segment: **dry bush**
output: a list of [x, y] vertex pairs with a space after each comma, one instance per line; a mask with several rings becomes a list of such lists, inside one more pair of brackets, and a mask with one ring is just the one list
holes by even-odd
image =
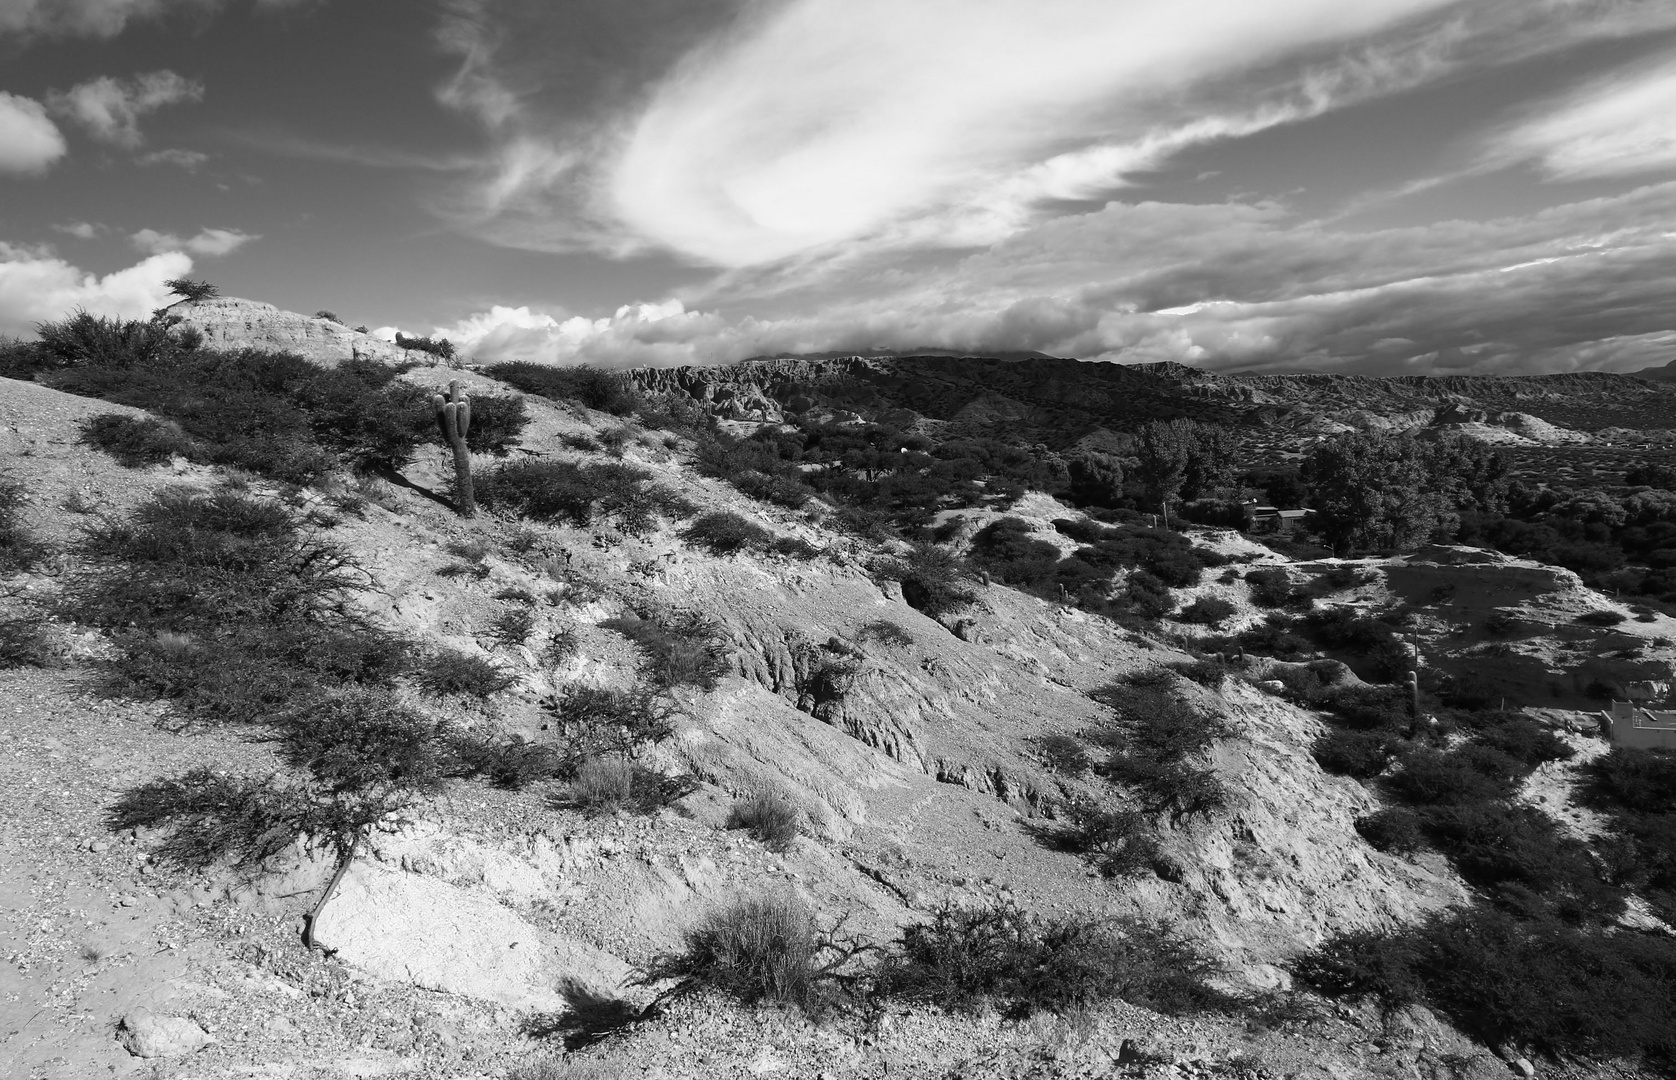
[[480, 698], [487, 698], [516, 684], [518, 677], [488, 659], [449, 649], [438, 649], [413, 666], [411, 677], [417, 687], [434, 695], [457, 694]]
[[801, 834], [801, 813], [792, 801], [782, 793], [767, 789], [759, 789], [748, 794], [731, 806], [726, 828], [748, 831], [752, 837], [773, 852], [786, 852]]
[[193, 443], [177, 426], [149, 417], [134, 417], [118, 414], [105, 414], [85, 420], [81, 428], [81, 441], [107, 453], [123, 466], [137, 468], [166, 463], [176, 456], [191, 459], [196, 456]]
[[599, 626], [622, 634], [638, 645], [643, 657], [643, 669], [648, 679], [661, 691], [689, 685], [705, 691], [714, 690], [730, 669], [726, 637], [719, 625], [701, 613], [688, 611], [665, 614], [647, 618], [628, 615], [600, 621]]
[[664, 958], [657, 967], [655, 975], [681, 977], [719, 989], [747, 1003], [764, 1002], [808, 1008], [814, 1005], [819, 990], [845, 956], [835, 954], [830, 938], [819, 930], [811, 911], [798, 899], [784, 896], [747, 897], [712, 912], [686, 934], [686, 951], [680, 956]]
[[625, 755], [607, 754], [585, 760], [555, 798], [556, 805], [585, 811], [591, 814], [605, 814], [623, 809], [647, 815], [668, 806], [692, 789], [690, 784], [665, 776]]
[[1116, 998], [1172, 1014], [1229, 1004], [1230, 1000], [1207, 985], [1217, 968], [1180, 938], [1165, 929], [1137, 922], [1106, 922], [1078, 917], [1045, 920], [1010, 905], [985, 908], [942, 907], [930, 921], [906, 927], [896, 948], [880, 963], [876, 993], [961, 1011], [977, 1011], [992, 1005], [1017, 1018], [1039, 1011], [1062, 1012], [1090, 1008]]

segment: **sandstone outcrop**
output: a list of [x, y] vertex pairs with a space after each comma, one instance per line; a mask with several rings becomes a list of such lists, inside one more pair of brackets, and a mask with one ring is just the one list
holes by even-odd
[[393, 365], [418, 359], [431, 359], [426, 354], [410, 352], [366, 333], [361, 333], [332, 320], [285, 311], [270, 304], [233, 297], [220, 297], [177, 305], [170, 312], [183, 318], [183, 325], [203, 333], [206, 346], [221, 349], [251, 348], [295, 353], [328, 367], [359, 357]]

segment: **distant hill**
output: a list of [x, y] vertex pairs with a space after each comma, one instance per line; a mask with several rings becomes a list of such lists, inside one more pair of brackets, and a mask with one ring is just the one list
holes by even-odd
[[924, 356], [855, 356], [747, 361], [728, 366], [638, 370], [629, 373], [646, 392], [683, 394], [711, 404], [719, 414], [739, 419], [769, 420], [814, 407], [879, 414], [900, 410], [957, 427], [1006, 426], [1011, 432], [1064, 449], [1097, 432], [1132, 432], [1148, 420], [1188, 418], [1236, 427], [1249, 445], [1296, 448], [1309, 438], [1347, 429], [1412, 430], [1429, 426], [1443, 413], [1524, 414], [1558, 427], [1587, 432], [1609, 429], [1676, 429], [1676, 384], [1600, 372], [1529, 376], [1413, 376], [1382, 378], [1332, 374], [1218, 374], [1173, 363], [1125, 365], [1057, 358]]
[[1664, 365], [1645, 368], [1633, 373], [1637, 377], [1657, 381], [1676, 382], [1676, 359]]
[[774, 360], [804, 360], [813, 361], [830, 360], [860, 355], [871, 358], [880, 357], [933, 356], [939, 357], [992, 359], [1013, 362], [1025, 360], [1058, 359], [1047, 354], [1029, 350], [1013, 351], [987, 351], [979, 353], [948, 349], [927, 347], [904, 350], [867, 350], [859, 354], [855, 350], [766, 355], [751, 357], [739, 362], [746, 363]]

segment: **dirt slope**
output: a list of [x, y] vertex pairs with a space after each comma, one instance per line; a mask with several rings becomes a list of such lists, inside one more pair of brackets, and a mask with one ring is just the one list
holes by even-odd
[[[1372, 804], [1359, 785], [1322, 775], [1307, 751], [1318, 721], [1245, 685], [1183, 690], [1227, 714], [1237, 734], [1211, 752], [1238, 805], [1225, 818], [1165, 828], [1172, 877], [1113, 884], [1035, 835], [1077, 783], [1047, 770], [1029, 740], [1085, 727], [1104, 713], [1085, 692], [1173, 654], [1110, 623], [999, 587], [986, 588], [959, 636], [866, 576], [862, 551], [801, 514], [760, 506], [686, 468], [683, 454], [649, 438], [630, 442], [625, 455], [705, 508], [727, 508], [828, 549], [821, 559], [710, 555], [687, 546], [669, 525], [640, 538], [603, 525], [583, 529], [458, 520], [429, 496], [446, 473], [440, 454], [417, 463], [358, 518], [342, 517], [330, 534], [357, 554], [377, 582], [360, 600], [375, 618], [413, 637], [491, 656], [522, 676], [489, 707], [429, 704], [458, 723], [537, 732], [540, 695], [574, 680], [610, 683], [628, 678], [635, 653], [600, 621], [630, 609], [693, 608], [722, 620], [733, 643], [733, 672], [712, 695], [689, 695], [679, 731], [655, 760], [699, 779], [698, 790], [655, 818], [592, 817], [554, 808], [543, 795], [462, 783], [384, 823], [316, 929], [328, 953], [305, 953], [296, 934], [332, 867], [299, 854], [256, 875], [181, 876], [148, 858], [156, 837], [108, 835], [101, 814], [121, 789], [201, 763], [256, 775], [280, 768], [270, 748], [232, 729], [173, 736], [155, 726], [159, 708], [98, 694], [98, 638], [62, 627], [63, 668], [0, 672], [6, 790], [23, 793], [0, 809], [0, 911], [12, 945], [0, 974], [0, 1072], [18, 1076], [494, 1076], [547, 1046], [527, 1033], [583, 998], [645, 1002], [632, 970], [672, 947], [708, 904], [765, 890], [790, 891], [877, 941], [941, 903], [1013, 900], [1030, 911], [1167, 917], [1220, 956], [1230, 985], [1278, 986], [1281, 961], [1336, 931], [1411, 920], [1463, 895], [1441, 865], [1398, 861], [1366, 847], [1351, 822]], [[1230, 1019], [1181, 1024], [1126, 1005], [1089, 1018], [1075, 1030], [906, 1010], [822, 1028], [713, 1001], [685, 1004], [595, 1052], [616, 1075], [983, 1076], [1109, 1074], [1125, 1037], [1206, 1074], [1335, 1076], [1423, 1076], [1457, 1054], [1465, 1076], [1502, 1068], [1423, 1015], [1382, 1022], [1349, 1013], [1259, 1034]], [[112, 407], [0, 379], [0, 433], [14, 441], [9, 470], [28, 485], [39, 532], [63, 540], [89, 510], [120, 511], [166, 484], [213, 485], [214, 473], [184, 465], [127, 471], [74, 441], [73, 423]], [[787, 792], [802, 810], [806, 835], [781, 856], [721, 828], [732, 798], [767, 783]], [[800, 645], [837, 640], [864, 656], [852, 691], [820, 718], [796, 707]], [[533, 647], [563, 626], [579, 633], [579, 654], [557, 667], [485, 633], [509, 587], [542, 596]], [[139, 1058], [119, 1046], [117, 1022], [143, 1005], [214, 1040], [181, 1057]], [[523, 452], [576, 459], [560, 438], [616, 422], [534, 400]], [[485, 544], [484, 576], [439, 576], [462, 539]], [[898, 623], [912, 641], [895, 647], [862, 640], [861, 627], [879, 618]], [[479, 376], [422, 368], [404, 376], [429, 385]], [[44, 596], [54, 588], [52, 567], [20, 584]]]

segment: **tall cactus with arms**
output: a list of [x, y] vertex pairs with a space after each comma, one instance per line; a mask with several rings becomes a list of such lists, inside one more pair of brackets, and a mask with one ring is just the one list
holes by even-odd
[[438, 426], [453, 452], [456, 472], [456, 500], [458, 513], [463, 517], [474, 517], [476, 508], [469, 453], [466, 440], [469, 431], [471, 407], [470, 398], [461, 393], [459, 381], [450, 381], [448, 397], [437, 393], [432, 399]]

